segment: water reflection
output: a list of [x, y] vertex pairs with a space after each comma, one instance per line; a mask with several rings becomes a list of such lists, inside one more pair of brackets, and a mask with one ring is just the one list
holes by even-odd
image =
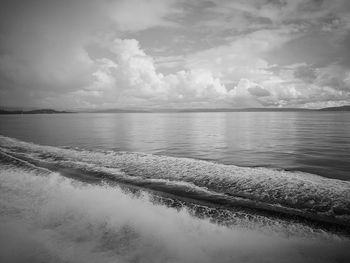
[[212, 160], [228, 164], [234, 164], [242, 166], [264, 166], [312, 172], [326, 176], [344, 179], [349, 179], [350, 163], [350, 113], [304, 112], [237, 112], [235, 113], [169, 113], [149, 114], [141, 113], [119, 114], [78, 114], [56, 115], [28, 115], [0, 116], [0, 134], [40, 144], [60, 146], [74, 146], [92, 149], [100, 148], [121, 151], [133, 151]]

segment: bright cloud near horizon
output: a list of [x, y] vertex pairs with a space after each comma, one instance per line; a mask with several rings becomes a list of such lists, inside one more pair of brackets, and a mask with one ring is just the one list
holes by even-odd
[[350, 104], [350, 0], [215, 0], [211, 1], [195, 0], [34, 0], [6, 0], [1, 3], [0, 16], [0, 107], [39, 107], [65, 109], [140, 108], [230, 108], [253, 107], [296, 107], [317, 108]]

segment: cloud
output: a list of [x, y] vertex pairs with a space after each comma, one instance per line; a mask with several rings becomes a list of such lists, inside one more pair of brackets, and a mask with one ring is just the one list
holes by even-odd
[[266, 105], [286, 105], [300, 107], [317, 107], [317, 105], [339, 105], [350, 99], [350, 85], [346, 81], [349, 71], [334, 65], [314, 69], [312, 65], [301, 64], [292, 64], [282, 68], [269, 79], [264, 80], [259, 84], [271, 92], [271, 96], [262, 98], [259, 100]]
[[66, 95], [62, 96], [58, 99], [54, 97], [46, 99], [46, 102], [52, 105], [59, 104], [64, 101], [66, 107], [71, 107], [78, 102], [86, 107], [144, 107], [146, 106], [157, 107], [239, 107], [262, 106], [258, 98], [268, 96], [269, 92], [255, 83], [243, 78], [235, 87], [231, 88], [226, 87], [219, 78], [214, 76], [211, 71], [203, 69], [182, 70], [175, 73], [164, 75], [156, 71], [154, 60], [149, 56], [139, 47], [139, 43], [134, 39], [115, 39], [112, 41], [103, 43], [103, 47], [108, 49], [114, 55], [107, 58], [98, 58], [94, 60], [95, 72], [92, 73], [94, 80], [91, 84], [84, 87], [77, 91], [71, 92]]
[[348, 1], [341, 0], [329, 1], [300, 0], [294, 1], [234, 1], [218, 0], [209, 2], [172, 0], [167, 1], [155, 0], [138, 1], [134, 0], [74, 1], [32, 0], [34, 1], [4, 1], [0, 13], [0, 104], [6, 106], [27, 106], [64, 108], [107, 107], [246, 107], [281, 106], [312, 107], [350, 102], [349, 42], [350, 38], [350, 7]]
[[[104, 102], [112, 99], [110, 103], [131, 103], [135, 100], [141, 106], [147, 104], [165, 105], [169, 103], [177, 102], [181, 103], [186, 102], [198, 102], [205, 101], [209, 103], [215, 101], [225, 100], [228, 95], [228, 92], [223, 84], [209, 72], [204, 70], [195, 70], [181, 71], [171, 74], [164, 75], [157, 72], [153, 58], [149, 56], [139, 47], [139, 43], [133, 39], [116, 39], [111, 43], [106, 46], [115, 54], [112, 58], [104, 59], [110, 66], [101, 66], [97, 72], [105, 78], [96, 79], [100, 81], [94, 84], [99, 90], [103, 90]], [[111, 86], [106, 85], [106, 79]], [[112, 66], [113, 70], [109, 70]]]
[[175, 22], [168, 19], [173, 15], [179, 14], [180, 10], [175, 5], [176, 1], [172, 0], [149, 0], [145, 1], [133, 0], [120, 0], [107, 5], [107, 13], [116, 24], [120, 30], [129, 31], [137, 31], [159, 26], [178, 26]]
[[[61, 106], [58, 101], [62, 94], [87, 94], [80, 92], [88, 86], [96, 86], [97, 75], [102, 74], [100, 62], [95, 61], [90, 55], [87, 47], [97, 41], [117, 34], [125, 25], [129, 25], [128, 30], [141, 30], [151, 27], [164, 26], [165, 16], [174, 12], [173, 1], [148, 1], [137, 5], [138, 1], [104, 1], [99, 3], [95, 1], [48, 1], [37, 0], [29, 2], [25, 1], [3, 1], [0, 19], [0, 69], [1, 93], [0, 104], [16, 106], [36, 106], [41, 107], [45, 101], [52, 103], [56, 97], [55, 106]], [[124, 13], [133, 20], [132, 24], [120, 17], [112, 17], [111, 11]], [[83, 98], [74, 101], [81, 103]], [[75, 106], [72, 101], [70, 107]]]
[[265, 78], [270, 73], [266, 70], [269, 66], [269, 64], [264, 57], [264, 53], [274, 49], [289, 41], [293, 37], [289, 29], [281, 29], [279, 30], [261, 30], [242, 36], [238, 36], [231, 40], [229, 44], [220, 46], [197, 52], [188, 56], [186, 67], [189, 68], [205, 68], [218, 75], [222, 75], [223, 78], [230, 82], [237, 82], [242, 78], [252, 79]]
[[260, 97], [265, 97], [270, 95], [270, 92], [267, 90], [259, 86], [256, 86], [248, 88], [249, 93], [253, 95], [253, 96]]
[[282, 1], [260, 0], [245, 1], [243, 0], [232, 1], [228, 0], [220, 0], [216, 2], [216, 8], [212, 8], [210, 11], [220, 14], [226, 18], [230, 18], [235, 19], [234, 16], [241, 16], [241, 20], [254, 24], [261, 23], [278, 25], [285, 24], [299, 24], [306, 20], [309, 24], [318, 25], [320, 21], [326, 23], [325, 18], [332, 14], [336, 18], [326, 21], [337, 26], [341, 24], [342, 20], [345, 24], [349, 21], [346, 17], [349, 12], [349, 4], [347, 0], [322, 1], [314, 0], [286, 0]]
[[311, 66], [303, 65], [298, 67], [297, 67], [294, 72], [294, 76], [299, 79], [304, 80], [304, 81], [309, 83], [313, 82], [316, 78], [315, 68], [314, 70]]
[[189, 103], [188, 105], [198, 105], [204, 102], [208, 105], [212, 104], [225, 102], [229, 99], [231, 95], [224, 85], [208, 71], [202, 70], [198, 70], [180, 71], [173, 74], [164, 75], [157, 72], [155, 66], [153, 58], [149, 56], [139, 47], [139, 43], [134, 39], [121, 39], [117, 38], [112, 41], [103, 43], [103, 47], [109, 50], [113, 55], [108, 58], [98, 58], [94, 60], [94, 66], [95, 70], [92, 74], [94, 79], [92, 83], [78, 90], [62, 96], [56, 101], [54, 97], [46, 99], [46, 103], [55, 104], [60, 104], [62, 100], [66, 103], [65, 107], [71, 107], [78, 101], [85, 100], [84, 106], [95, 107], [100, 106], [104, 107], [133, 106], [165, 106], [176, 103], [180, 104]]

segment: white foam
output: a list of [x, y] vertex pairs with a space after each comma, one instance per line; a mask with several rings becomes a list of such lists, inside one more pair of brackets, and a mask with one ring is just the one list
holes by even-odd
[[175, 182], [189, 183], [204, 190], [214, 191], [218, 193], [225, 193], [270, 205], [295, 209], [332, 220], [335, 219], [346, 224], [350, 224], [350, 182], [326, 178], [302, 172], [290, 172], [264, 168], [255, 168], [239, 167], [232, 165], [226, 165], [190, 159], [134, 153], [96, 152], [64, 149], [55, 147], [37, 145], [23, 142], [9, 138], [0, 136], [0, 145], [8, 149], [14, 149], [18, 152], [23, 152], [32, 157], [42, 159], [55, 161], [55, 158], [63, 158], [67, 161], [75, 163], [80, 162], [105, 171], [120, 168], [128, 174], [144, 178], [150, 178], [154, 180], [169, 180]]
[[185, 210], [178, 211], [151, 203], [146, 195], [138, 198], [125, 193], [119, 189], [108, 186], [88, 185], [65, 178], [55, 173], [40, 177], [35, 171], [25, 171], [19, 168], [1, 166], [0, 174], [0, 223], [7, 228], [1, 228], [0, 253], [9, 262], [27, 257], [33, 262], [200, 262], [345, 262], [350, 259], [350, 254], [346, 247], [350, 245], [348, 241], [331, 236], [327, 239], [290, 238], [268, 235], [258, 231], [249, 231], [240, 227], [229, 228], [210, 223], [209, 221], [191, 217]]

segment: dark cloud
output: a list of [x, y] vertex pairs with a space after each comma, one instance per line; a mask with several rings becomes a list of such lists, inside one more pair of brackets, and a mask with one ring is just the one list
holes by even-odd
[[339, 57], [339, 64], [343, 66], [347, 69], [350, 70], [350, 29], [339, 42], [338, 47], [340, 51], [339, 54], [338, 59]]
[[312, 83], [316, 78], [317, 77], [316, 74], [315, 69], [314, 69], [310, 66], [300, 66], [295, 69], [294, 74], [295, 77], [304, 81], [308, 83]]
[[257, 97], [265, 97], [270, 95], [270, 92], [267, 90], [259, 86], [254, 86], [256, 87], [252, 87], [248, 88], [249, 93], [254, 96]]

